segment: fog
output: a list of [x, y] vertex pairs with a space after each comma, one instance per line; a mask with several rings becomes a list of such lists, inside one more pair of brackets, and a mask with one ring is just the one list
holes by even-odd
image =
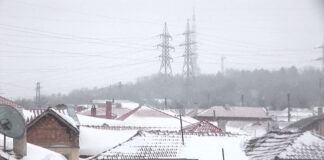
[[321, 68], [321, 63], [313, 60], [321, 56], [321, 49], [316, 48], [323, 44], [323, 28], [320, 4], [317, 0], [230, 0], [226, 1], [214, 0], [201, 0], [197, 1], [179, 0], [156, 0], [152, 1], [144, 0], [44, 0], [0, 0], [0, 95], [10, 98], [26, 97], [31, 99], [35, 94], [35, 86], [37, 81], [41, 82], [41, 93], [46, 95], [54, 93], [67, 93], [75, 89], [82, 88], [105, 87], [118, 82], [135, 82], [137, 78], [158, 73], [160, 65], [160, 51], [155, 47], [160, 41], [158, 35], [162, 33], [164, 21], [168, 23], [169, 32], [174, 37], [171, 43], [176, 49], [170, 55], [175, 58], [172, 63], [173, 74], [181, 74], [182, 70], [184, 49], [178, 45], [184, 42], [184, 36], [180, 34], [185, 31], [186, 19], [191, 19], [194, 9], [196, 17], [198, 54], [198, 64], [202, 74], [217, 74], [220, 70], [220, 56], [226, 56], [225, 69], [251, 70], [258, 69], [278, 70], [282, 67], [295, 66], [299, 69], [310, 67]]

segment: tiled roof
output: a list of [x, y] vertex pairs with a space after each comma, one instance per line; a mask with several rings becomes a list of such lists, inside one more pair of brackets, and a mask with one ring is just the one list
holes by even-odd
[[[121, 116], [116, 120], [121, 120], [131, 126], [144, 127], [154, 127], [167, 128], [172, 129], [170, 128], [176, 129], [176, 130], [180, 128], [180, 121], [179, 117], [167, 113], [158, 109], [148, 106], [140, 106]], [[182, 119], [182, 121], [184, 126], [191, 124], [193, 124], [185, 119]]]
[[324, 138], [318, 135], [316, 135], [310, 132], [306, 132], [302, 133], [298, 132], [293, 132], [273, 131], [261, 137], [253, 139], [246, 143], [245, 147], [246, 154], [250, 159], [255, 160], [274, 160], [276, 157], [280, 159], [309, 160], [317, 160], [324, 159]]
[[[36, 118], [42, 114], [44, 112], [49, 110], [47, 109], [24, 109], [23, 108], [22, 113], [25, 119], [27, 125], [29, 123]], [[50, 109], [62, 115], [64, 115], [72, 118], [73, 119], [75, 124], [78, 125], [79, 125], [79, 121], [77, 116], [76, 115], [75, 111], [71, 108], [60, 109], [52, 108]]]
[[50, 114], [63, 121], [68, 126], [73, 130], [78, 133], [79, 133], [79, 127], [78, 129], [79, 124], [71, 117], [67, 114], [64, 114], [64, 112], [57, 110], [56, 110], [52, 108], [48, 108], [48, 109], [37, 112], [34, 112], [38, 114], [37, 115], [25, 123], [27, 123], [27, 128], [31, 127], [32, 126], [39, 120], [46, 115]]
[[139, 131], [138, 133], [126, 141], [102, 153], [92, 157], [88, 160], [117, 160], [121, 159], [142, 160], [168, 160], [191, 159], [207, 160], [214, 159], [222, 156], [222, 147], [226, 151], [226, 155], [227, 159], [238, 159], [243, 160], [247, 159], [241, 147], [241, 143], [244, 138], [240, 136], [225, 134], [216, 133], [210, 134], [201, 134], [195, 133], [191, 134], [185, 133], [184, 138], [184, 146], [182, 143], [182, 137], [179, 131], [148, 131], [150, 132], [143, 131]]
[[291, 124], [286, 127], [285, 130], [292, 130], [305, 131], [307, 128], [308, 127], [313, 124], [319, 121], [320, 121], [324, 120], [324, 115], [319, 115], [321, 116], [314, 116], [302, 119]]
[[201, 112], [197, 114], [197, 116], [212, 117], [213, 117], [215, 113], [216, 118], [217, 117], [235, 117], [254, 118], [269, 118], [267, 115], [266, 111], [264, 108], [256, 107], [247, 107], [229, 106], [215, 106]]
[[138, 132], [135, 136], [131, 137], [128, 141], [104, 152], [90, 159], [93, 160], [99, 160], [128, 159], [137, 160], [142, 159], [140, 160], [151, 159], [162, 159], [160, 158], [169, 159], [173, 159], [178, 158], [179, 149], [180, 149], [182, 145], [181, 136], [179, 135], [162, 135], [152, 134], [144, 132]]
[[20, 105], [15, 103], [16, 102], [14, 102], [10, 100], [0, 96], [0, 104], [3, 104], [11, 106], [17, 108], [22, 108], [24, 107]]
[[201, 133], [199, 132], [206, 133], [217, 133], [222, 132], [222, 130], [211, 123], [207, 121], [200, 121], [200, 122], [189, 125], [183, 128], [185, 129], [182, 129], [186, 132]]

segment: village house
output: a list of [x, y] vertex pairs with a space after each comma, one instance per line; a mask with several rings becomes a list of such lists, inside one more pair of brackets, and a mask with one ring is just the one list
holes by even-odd
[[224, 131], [226, 131], [226, 126], [229, 121], [234, 121], [257, 122], [272, 121], [271, 117], [268, 116], [267, 111], [265, 108], [257, 107], [248, 107], [228, 106], [215, 106], [200, 112], [194, 115], [193, 118], [194, 118], [201, 121], [202, 120], [217, 122], [219, 128], [220, 128]]
[[44, 110], [24, 110], [24, 113], [27, 120], [27, 140], [28, 142], [48, 149], [62, 154], [69, 160], [78, 160], [79, 156], [79, 135], [80, 133], [79, 128], [79, 124], [70, 115], [74, 113], [74, 111], [69, 111], [66, 109], [62, 109], [60, 110], [52, 108], [49, 108]]
[[245, 148], [246, 155], [252, 160], [311, 160], [320, 160], [324, 159], [324, 137], [313, 133], [309, 131], [307, 132], [300, 132], [278, 131], [271, 131], [263, 136], [256, 138], [250, 140], [246, 143]]
[[89, 116], [91, 116], [101, 118], [112, 119], [116, 119], [132, 110], [140, 105], [137, 103], [125, 100], [93, 100], [93, 102], [92, 106], [87, 109], [79, 109], [78, 115], [79, 114]]

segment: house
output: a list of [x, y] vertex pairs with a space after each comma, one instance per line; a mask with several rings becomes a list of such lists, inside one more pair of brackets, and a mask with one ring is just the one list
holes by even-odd
[[318, 115], [302, 119], [291, 124], [284, 128], [284, 130], [300, 131], [303, 132], [308, 131], [312, 131], [320, 135], [324, 136], [324, 115], [321, 109], [322, 108], [319, 108]]
[[77, 160], [79, 157], [79, 135], [80, 133], [78, 123], [72, 117], [67, 114], [71, 113], [66, 110], [60, 110], [52, 108], [49, 108], [45, 110], [34, 110], [30, 111], [26, 110], [24, 112], [27, 119], [27, 142], [43, 147], [48, 149], [62, 154], [69, 160]]
[[184, 134], [184, 141], [182, 141], [182, 137], [179, 132], [161, 131], [155, 131], [149, 132], [143, 131], [139, 131], [138, 133], [126, 141], [99, 154], [95, 156], [89, 158], [89, 160], [117, 160], [121, 159], [144, 160], [201, 160], [222, 159], [222, 148], [224, 152], [225, 159], [233, 159], [246, 160], [247, 158], [244, 153], [240, 145], [244, 137], [236, 136], [231, 136], [219, 134]]
[[196, 116], [192, 117], [200, 121], [204, 120], [211, 121], [215, 121], [218, 123], [218, 127], [222, 129], [224, 131], [226, 131], [226, 125], [228, 121], [248, 121], [250, 122], [269, 121], [273, 120], [267, 114], [267, 112], [265, 108], [257, 107], [248, 107], [228, 106], [215, 106], [210, 108], [196, 114]]
[[271, 131], [263, 136], [249, 140], [245, 145], [245, 151], [247, 156], [252, 160], [312, 160], [320, 160], [324, 159], [324, 137], [321, 136], [308, 131], [306, 132], [300, 132], [278, 131]]
[[96, 117], [101, 118], [112, 119], [116, 119], [132, 110], [140, 105], [137, 103], [125, 100], [113, 100], [115, 101], [109, 100], [93, 100], [93, 104], [90, 108], [80, 111], [79, 114], [83, 115]]

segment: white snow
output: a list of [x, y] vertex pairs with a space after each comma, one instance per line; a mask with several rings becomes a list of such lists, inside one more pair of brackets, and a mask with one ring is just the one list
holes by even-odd
[[74, 127], [77, 129], [78, 129], [77, 124], [73, 118], [69, 116], [68, 115], [67, 110], [65, 114], [61, 113], [56, 110], [51, 108], [52, 112], [53, 111], [69, 123]]
[[124, 142], [133, 136], [137, 133], [137, 130], [109, 130], [99, 129], [84, 127], [80, 127], [80, 140], [79, 138], [80, 146], [80, 155], [95, 155], [100, 153], [121, 143]]
[[[66, 160], [66, 158], [62, 155], [44, 148], [31, 144], [27, 143], [27, 156], [23, 157], [23, 159], [21, 160]], [[9, 160], [17, 160], [11, 151], [9, 155], [7, 152], [2, 152], [3, 146], [1, 146], [0, 153], [1, 156], [8, 159]], [[13, 148], [13, 139], [8, 137], [6, 139], [7, 144], [6, 146], [7, 150], [12, 150]], [[0, 144], [3, 144], [3, 136], [4, 135], [0, 134]]]
[[107, 119], [100, 118], [88, 116], [77, 114], [78, 120], [79, 118], [80, 125], [89, 125], [100, 126], [104, 125], [115, 126], [125, 126], [123, 121]]
[[241, 136], [235, 137], [213, 136], [190, 136], [190, 138], [185, 139], [185, 145], [184, 149], [183, 149], [180, 157], [193, 158], [199, 158], [199, 160], [203, 160], [222, 159], [222, 148], [224, 149], [224, 153], [225, 159], [230, 160], [247, 160], [247, 158], [243, 150], [243, 144], [246, 138], [246, 137]]

